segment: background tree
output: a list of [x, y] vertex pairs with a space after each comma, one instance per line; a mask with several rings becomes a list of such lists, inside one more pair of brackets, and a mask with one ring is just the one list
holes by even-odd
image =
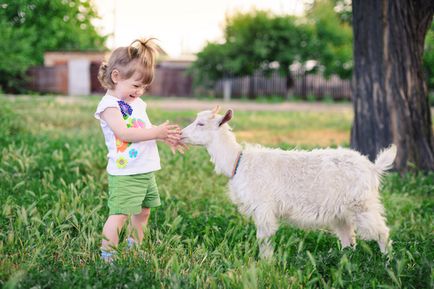
[[[351, 78], [353, 65], [352, 60], [352, 29], [348, 22], [350, 19], [347, 14], [348, 12], [347, 1], [343, 0], [335, 4], [336, 0], [316, 0], [313, 4], [307, 11], [306, 18], [311, 22], [315, 29], [314, 38], [309, 40], [313, 47], [309, 50], [311, 59], [315, 59], [318, 63], [320, 69], [326, 77], [334, 74], [343, 79]], [[335, 11], [340, 11], [340, 15]]]
[[[206, 45], [202, 51], [197, 54], [197, 60], [193, 63], [191, 71], [198, 81], [204, 83], [211, 84], [220, 79], [227, 77], [251, 76], [267, 63], [267, 57], [269, 54], [269, 37], [271, 13], [263, 11], [254, 11], [246, 13], [237, 13], [226, 18], [226, 26], [224, 32], [224, 43], [220, 44], [211, 42]], [[254, 91], [250, 85], [250, 92]]]
[[[430, 106], [434, 105], [434, 22], [432, 22], [431, 27], [428, 31], [425, 40], [425, 47], [423, 56], [423, 60], [424, 68], [426, 72], [426, 79], [428, 87], [429, 92], [429, 96]], [[352, 9], [351, 0], [330, 0], [334, 6], [333, 10], [335, 11], [341, 22], [349, 25], [352, 30]], [[316, 0], [313, 4], [317, 3]]]
[[267, 65], [263, 67], [266, 69], [274, 69], [272, 63], [277, 63], [277, 69], [280, 74], [286, 78], [286, 97], [288, 98], [292, 96], [292, 88], [294, 84], [294, 77], [292, 74], [290, 66], [296, 63], [304, 67], [307, 61], [312, 59], [312, 55], [317, 48], [318, 43], [315, 37], [315, 31], [314, 26], [304, 21], [293, 16], [287, 16], [276, 16], [271, 19], [271, 26], [268, 32], [270, 36], [270, 41], [268, 42], [269, 48], [267, 58]]
[[[308, 29], [302, 25], [296, 25], [296, 17], [286, 16], [278, 16], [266, 11], [253, 11], [246, 13], [236, 13], [226, 19], [226, 26], [224, 32], [224, 44], [208, 43], [202, 51], [197, 54], [198, 58], [193, 65], [192, 70], [200, 80], [207, 78], [211, 83], [225, 77], [251, 76], [260, 71], [268, 73], [277, 67], [278, 71], [287, 78], [287, 88], [292, 87], [293, 81], [290, 73], [289, 66], [296, 61], [303, 62], [308, 48], [308, 42], [311, 37], [312, 29]], [[253, 92], [253, 81], [250, 81], [250, 97]]]
[[426, 75], [427, 83], [430, 95], [430, 104], [434, 106], [434, 22], [432, 22], [431, 27], [427, 33], [427, 35], [425, 39], [425, 46], [423, 58], [424, 67], [426, 72]]
[[227, 44], [223, 44], [213, 43], [209, 42], [197, 55], [197, 58], [189, 70], [189, 73], [193, 76], [194, 84], [196, 85], [209, 86], [213, 85], [214, 81], [218, 80], [233, 74], [234, 69], [231, 66], [229, 48]]
[[[316, 60], [320, 69], [327, 76], [335, 74], [347, 79], [351, 74], [352, 64], [351, 36], [352, 32], [348, 24], [340, 20], [330, 0], [322, 0], [312, 6], [309, 10], [308, 17], [304, 18], [285, 15], [277, 15], [264, 11], [253, 11], [246, 13], [237, 13], [227, 17], [224, 35], [224, 40], [223, 44], [209, 43], [198, 55], [197, 61], [193, 65], [192, 69], [199, 78], [208, 78], [211, 82], [219, 80], [223, 75], [230, 76], [251, 76], [256, 72], [268, 72], [276, 70], [285, 77], [288, 95], [294, 82], [290, 67], [294, 62], [303, 65], [309, 60]], [[249, 92], [253, 93], [252, 85]]]
[[329, 0], [333, 3], [334, 7], [334, 10], [338, 16], [341, 21], [341, 22], [346, 23], [351, 26], [352, 26], [352, 5], [351, 0]]
[[354, 59], [353, 94], [353, 100], [355, 115], [351, 136], [351, 147], [374, 159], [379, 150], [394, 143], [398, 146], [398, 155], [395, 163], [398, 170], [404, 172], [414, 168], [425, 170], [434, 170], [434, 151], [431, 116], [422, 64], [425, 36], [431, 24], [434, 11], [434, 2], [430, 0], [405, 0], [399, 1], [381, 0], [353, 0]]
[[43, 63], [43, 55], [45, 51], [54, 50], [101, 50], [105, 48], [104, 44], [106, 37], [100, 35], [92, 24], [92, 20], [98, 17], [95, 10], [90, 1], [70, 0], [3, 0], [0, 4], [0, 48], [0, 86], [7, 91], [21, 91], [23, 83], [24, 74], [30, 66]]
[[[34, 52], [32, 45], [37, 39], [37, 33], [30, 33], [30, 31], [21, 27], [14, 27], [4, 18], [0, 16], [0, 93], [2, 89], [10, 90], [15, 87], [19, 88], [22, 83], [23, 76], [29, 67], [37, 63], [36, 59], [33, 54]], [[0, 5], [0, 11], [2, 9]]]

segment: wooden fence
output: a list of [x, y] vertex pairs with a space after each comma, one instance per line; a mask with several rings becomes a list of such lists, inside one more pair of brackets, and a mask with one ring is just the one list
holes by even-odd
[[165, 96], [172, 96], [191, 97], [193, 94], [192, 80], [191, 76], [187, 75], [186, 68], [182, 67], [172, 66], [174, 67], [157, 66], [155, 70], [155, 76], [148, 93], [152, 95]]
[[44, 93], [48, 93], [65, 94], [68, 89], [68, 68], [66, 64], [61, 65], [46, 67], [41, 66], [30, 68], [27, 72], [27, 87], [29, 90], [36, 91]]
[[[308, 74], [301, 71], [293, 72], [294, 83], [289, 95], [305, 99], [311, 98], [318, 99], [330, 98], [336, 100], [351, 99], [351, 84], [350, 80], [343, 80], [335, 76], [329, 78], [325, 78], [320, 75]], [[275, 72], [268, 76], [258, 73], [251, 77], [243, 77], [226, 79], [230, 84], [231, 98], [246, 98], [251, 97], [255, 98], [261, 96], [275, 96], [286, 97], [287, 93], [286, 82], [286, 78]], [[223, 97], [224, 91], [224, 81], [222, 80], [216, 83], [214, 90], [216, 96]]]
[[[190, 97], [196, 95], [222, 97], [224, 89], [223, 80], [217, 82], [212, 89], [207, 89], [203, 87], [197, 87], [193, 88], [193, 80], [187, 73], [188, 66], [170, 65], [160, 65], [156, 68], [154, 81], [152, 84], [148, 93], [152, 95], [163, 96], [175, 96]], [[290, 91], [290, 95], [305, 99], [317, 99], [330, 98], [336, 100], [351, 99], [351, 84], [349, 80], [342, 80], [335, 76], [327, 79], [319, 75], [306, 74], [301, 71], [293, 72], [294, 84]], [[268, 76], [258, 73], [251, 77], [243, 77], [227, 79], [230, 87], [231, 98], [250, 98], [273, 96], [285, 97], [287, 95], [286, 86], [286, 78], [275, 72]], [[51, 93], [68, 94], [68, 69], [67, 64], [49, 67], [37, 67], [31, 68], [28, 72], [29, 80], [28, 89], [46, 93]], [[97, 79], [98, 70], [100, 63], [92, 62], [90, 67], [91, 87], [91, 93], [104, 93], [104, 90]]]

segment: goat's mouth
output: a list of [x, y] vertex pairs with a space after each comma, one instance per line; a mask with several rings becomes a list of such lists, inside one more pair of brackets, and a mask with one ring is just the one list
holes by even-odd
[[193, 144], [187, 136], [181, 136], [180, 140], [182, 143], [189, 144]]

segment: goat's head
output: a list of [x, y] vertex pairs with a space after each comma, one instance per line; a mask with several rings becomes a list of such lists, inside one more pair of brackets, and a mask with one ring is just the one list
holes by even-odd
[[232, 110], [229, 109], [223, 116], [218, 114], [220, 107], [216, 106], [213, 110], [209, 110], [203, 111], [198, 113], [196, 119], [189, 125], [182, 130], [182, 141], [188, 144], [201, 145], [207, 146], [211, 141], [217, 132], [221, 129], [228, 129], [227, 125], [225, 125], [232, 117]]

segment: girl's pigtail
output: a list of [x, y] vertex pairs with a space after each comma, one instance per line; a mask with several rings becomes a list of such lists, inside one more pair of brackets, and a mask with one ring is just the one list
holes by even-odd
[[138, 39], [132, 42], [128, 49], [128, 53], [131, 59], [139, 59], [140, 63], [147, 67], [152, 69], [154, 67], [155, 61], [157, 54], [157, 48], [154, 42], [155, 38], [150, 38], [146, 39]]
[[108, 70], [108, 66], [106, 63], [102, 63], [99, 68], [98, 74], [97, 77], [103, 87], [108, 89], [112, 87], [111, 86], [109, 79], [109, 76], [107, 70]]

